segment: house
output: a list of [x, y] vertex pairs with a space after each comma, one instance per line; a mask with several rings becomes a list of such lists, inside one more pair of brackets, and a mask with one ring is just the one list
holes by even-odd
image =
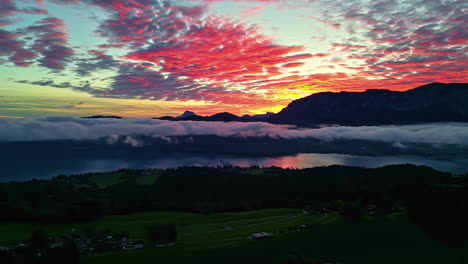
[[268, 239], [272, 237], [272, 234], [271, 233], [263, 232], [259, 232], [261, 233], [257, 233], [250, 235], [252, 236], [250, 236], [246, 238], [250, 240], [253, 239], [257, 240], [264, 239]]

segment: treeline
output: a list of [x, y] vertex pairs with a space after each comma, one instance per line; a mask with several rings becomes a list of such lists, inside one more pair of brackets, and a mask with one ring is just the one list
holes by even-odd
[[95, 188], [79, 188], [74, 184], [59, 180], [33, 180], [28, 182], [0, 183], [0, 207], [2, 211], [0, 215], [0, 220], [28, 220], [41, 221], [53, 223], [58, 223], [87, 220], [94, 220], [106, 213], [104, 207], [108, 199], [104, 193]]
[[457, 233], [466, 235], [467, 228], [463, 225], [468, 219], [463, 213], [468, 210], [468, 175], [455, 177], [448, 173], [441, 172], [425, 166], [405, 165], [393, 165], [374, 169], [342, 166], [334, 166], [304, 169], [258, 168], [246, 168], [227, 167], [219, 168], [197, 167], [186, 167], [165, 170], [153, 185], [142, 185], [137, 183], [135, 175], [140, 175], [138, 170], [128, 170], [123, 182], [101, 189], [91, 183], [84, 186], [76, 182], [89, 182], [89, 177], [83, 176], [68, 177], [62, 176], [49, 181], [32, 181], [21, 183], [0, 183], [0, 205], [3, 211], [0, 215], [1, 220], [32, 220], [48, 222], [64, 222], [96, 219], [105, 214], [123, 214], [140, 211], [182, 211], [202, 213], [211, 213], [235, 211], [244, 211], [271, 208], [313, 208], [333, 207], [337, 210], [341, 200], [341, 208], [347, 208], [346, 212], [359, 212], [361, 207], [372, 204], [380, 216], [400, 207], [408, 208], [410, 216], [425, 229], [444, 239], [456, 241], [451, 232], [431, 232], [436, 229], [459, 229]]

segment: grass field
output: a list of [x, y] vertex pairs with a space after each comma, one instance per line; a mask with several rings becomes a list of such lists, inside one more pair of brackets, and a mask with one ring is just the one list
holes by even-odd
[[[468, 263], [468, 246], [457, 248], [452, 248], [433, 240], [415, 226], [401, 213], [380, 221], [368, 221], [344, 222], [335, 215], [313, 219], [317, 220], [332, 220], [327, 224], [319, 225], [310, 230], [275, 235], [272, 239], [259, 241], [245, 240], [235, 240], [224, 242], [189, 243], [186, 239], [179, 241], [176, 246], [167, 248], [149, 248], [136, 251], [127, 251], [104, 255], [88, 256], [83, 258], [83, 263], [89, 264], [98, 263], [237, 263], [291, 263], [287, 260], [306, 260], [298, 263], [312, 263], [316, 260], [327, 261], [337, 261], [348, 264], [446, 264], [463, 264]], [[225, 233], [226, 238], [236, 234]]]
[[[295, 259], [337, 261], [347, 264], [398, 264], [463, 264], [468, 263], [468, 247], [452, 248], [433, 240], [408, 220], [404, 213], [396, 213], [378, 221], [345, 221], [337, 214], [324, 215], [303, 214], [298, 209], [272, 209], [256, 211], [205, 215], [188, 213], [170, 212], [154, 212], [107, 216], [93, 222], [59, 225], [49, 225], [33, 223], [0, 223], [0, 245], [12, 245], [29, 237], [31, 231], [40, 229], [56, 237], [73, 228], [82, 231], [90, 228], [97, 232], [110, 228], [113, 232], [128, 231], [132, 239], [145, 239], [149, 226], [159, 223], [176, 223], [178, 234], [178, 240], [176, 245], [172, 247], [142, 249], [82, 257], [82, 263], [88, 264], [101, 263], [133, 263], [137, 264], [154, 263], [279, 263], [283, 260]], [[258, 241], [244, 239], [250, 234], [263, 231], [275, 233], [272, 239]], [[303, 224], [316, 224], [313, 228], [302, 231], [286, 231], [290, 227], [297, 226]]]
[[91, 181], [96, 183], [99, 187], [100, 188], [105, 188], [111, 185], [120, 183], [124, 181], [125, 180], [121, 177], [125, 175], [124, 174], [120, 172], [115, 172], [111, 174], [96, 174], [90, 177]]
[[[285, 227], [317, 220], [317, 216], [311, 215], [302, 215], [300, 210], [294, 209], [272, 209], [248, 212], [214, 214], [206, 215], [189, 213], [173, 212], [151, 212], [120, 215], [106, 216], [96, 221], [65, 224], [48, 224], [28, 222], [2, 222], [0, 225], [0, 245], [7, 246], [12, 246], [28, 238], [33, 231], [40, 230], [54, 236], [61, 236], [64, 232], [74, 229], [80, 232], [84, 232], [90, 229], [96, 232], [100, 232], [110, 228], [115, 233], [123, 231], [129, 232], [131, 238], [140, 239], [146, 239], [149, 228], [155, 224], [176, 224], [180, 242], [187, 241], [187, 242], [211, 239], [222, 239], [242, 236], [246, 236], [257, 230], [264, 231], [271, 231]], [[241, 229], [225, 230], [228, 228], [244, 227], [249, 226]], [[274, 222], [280, 220], [292, 217], [296, 217], [284, 221]]]
[[150, 175], [143, 175], [136, 178], [136, 180], [137, 184], [146, 185], [150, 185], [154, 183], [157, 179], [159, 176], [160, 175], [152, 174]]

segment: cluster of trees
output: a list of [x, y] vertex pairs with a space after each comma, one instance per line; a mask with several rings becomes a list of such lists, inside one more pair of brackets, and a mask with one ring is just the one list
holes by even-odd
[[[376, 215], [383, 215], [391, 211], [395, 205], [407, 207], [412, 218], [425, 229], [439, 237], [453, 241], [467, 239], [460, 236], [468, 229], [461, 223], [468, 222], [468, 218], [461, 213], [467, 211], [468, 191], [468, 176], [455, 176], [423, 166], [407, 165], [394, 165], [373, 169], [357, 167], [335, 166], [305, 169], [255, 168], [246, 169], [231, 167], [216, 168], [186, 167], [166, 170], [153, 185], [139, 185], [133, 176], [139, 174], [137, 170], [128, 171], [129, 175], [123, 182], [101, 189], [92, 184], [82, 187], [76, 183], [78, 178], [60, 177], [50, 181], [31, 181], [23, 183], [0, 183], [0, 205], [4, 213], [0, 214], [1, 220], [36, 220], [50, 222], [61, 222], [96, 219], [105, 214], [123, 214], [140, 211], [183, 211], [203, 213], [242, 211], [271, 208], [302, 208], [308, 205], [320, 208], [325, 204], [335, 204], [337, 209], [349, 219], [358, 219], [362, 216], [364, 207], [369, 204], [376, 205]], [[450, 235], [440, 235], [449, 230]], [[336, 205], [338, 200], [343, 201], [341, 205]]]
[[0, 216], [0, 220], [27, 220], [42, 221], [54, 223], [58, 223], [74, 221], [91, 220], [95, 219], [103, 215], [105, 205], [104, 200], [100, 198], [101, 194], [96, 188], [78, 188], [73, 184], [58, 180], [47, 181], [43, 180], [35, 180], [31, 181], [18, 183], [4, 183], [0, 184], [0, 206], [2, 209]]
[[160, 243], [172, 243], [176, 242], [177, 238], [177, 234], [176, 227], [174, 224], [157, 224], [151, 226], [148, 232], [148, 239], [155, 244]]

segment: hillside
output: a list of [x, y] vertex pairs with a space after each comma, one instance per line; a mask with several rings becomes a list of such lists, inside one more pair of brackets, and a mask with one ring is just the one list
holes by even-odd
[[291, 102], [288, 106], [268, 120], [273, 123], [306, 125], [313, 124], [368, 125], [373, 124], [397, 124], [431, 122], [468, 122], [468, 103], [465, 98], [468, 98], [468, 83], [453, 83], [449, 84], [439, 83], [433, 83], [403, 92], [370, 89], [364, 92], [341, 92], [337, 93], [329, 92], [319, 93]]
[[468, 98], [468, 83], [432, 83], [402, 92], [379, 89], [369, 89], [363, 92], [326, 92], [318, 93], [293, 101], [286, 107], [276, 114], [272, 113], [251, 116], [247, 115], [240, 117], [227, 112], [215, 114], [210, 116], [201, 116], [189, 111], [177, 117], [166, 116], [154, 119], [177, 121], [204, 121], [245, 122], [266, 122], [278, 124], [288, 124], [312, 126], [322, 124], [359, 125], [405, 124], [414, 123], [441, 122], [468, 122], [468, 102], [463, 98]]

